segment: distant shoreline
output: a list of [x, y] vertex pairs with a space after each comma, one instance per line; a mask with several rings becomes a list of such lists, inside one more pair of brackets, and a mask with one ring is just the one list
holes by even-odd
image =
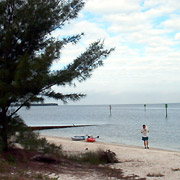
[[31, 106], [58, 106], [58, 104], [56, 103], [46, 103], [42, 104], [31, 104]]
[[[44, 103], [40, 104], [30, 104], [30, 106], [58, 106], [58, 104], [56, 103]], [[16, 105], [12, 105], [15, 106], [21, 106], [21, 104], [14, 104]]]

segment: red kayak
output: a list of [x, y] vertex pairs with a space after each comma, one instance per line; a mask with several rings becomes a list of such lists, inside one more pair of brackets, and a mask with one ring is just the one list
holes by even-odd
[[90, 137], [85, 140], [88, 142], [95, 142], [96, 139], [92, 137]]

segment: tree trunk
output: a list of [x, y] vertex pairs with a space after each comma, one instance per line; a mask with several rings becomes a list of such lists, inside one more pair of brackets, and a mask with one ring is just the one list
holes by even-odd
[[3, 151], [7, 151], [8, 149], [8, 142], [7, 127], [7, 121], [6, 110], [4, 109], [3, 108], [1, 113], [2, 113], [1, 119], [2, 123], [2, 135], [0, 136], [2, 136], [3, 150]]

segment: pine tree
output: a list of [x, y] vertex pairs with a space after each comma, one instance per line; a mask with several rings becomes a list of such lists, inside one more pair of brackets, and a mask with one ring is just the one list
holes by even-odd
[[[104, 49], [104, 43], [99, 40], [90, 44], [86, 51], [81, 54], [72, 61], [72, 62], [62, 69], [51, 71], [52, 64], [55, 60], [59, 60], [61, 51], [64, 46], [70, 43], [76, 44], [81, 38], [83, 34], [79, 34], [72, 36], [65, 37], [61, 40], [53, 38], [49, 35], [57, 29], [62, 29], [64, 24], [77, 17], [79, 11], [84, 7], [84, 0], [0, 0], [0, 141], [3, 142], [3, 149], [7, 151], [8, 145], [9, 132], [11, 131], [11, 124], [17, 116], [15, 115], [19, 109], [24, 106], [29, 107], [32, 102], [42, 102], [46, 96], [47, 97], [58, 99], [66, 103], [69, 100], [77, 100], [86, 95], [77, 93], [71, 94], [63, 94], [60, 92], [56, 92], [51, 88], [56, 85], [59, 86], [71, 85], [75, 80], [81, 82], [85, 80], [91, 76], [93, 70], [102, 65], [103, 65], [103, 60], [115, 49]], [[12, 108], [13, 104], [17, 107], [13, 110]]]

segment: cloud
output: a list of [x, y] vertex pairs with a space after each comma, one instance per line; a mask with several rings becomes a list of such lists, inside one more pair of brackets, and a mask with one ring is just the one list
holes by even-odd
[[175, 36], [175, 40], [180, 40], [180, 33], [176, 33]]
[[180, 16], [178, 15], [174, 15], [176, 16], [173, 16], [169, 19], [161, 23], [161, 26], [168, 29], [172, 31], [179, 31], [180, 29]]
[[140, 0], [110, 0], [103, 0], [103, 2], [102, 4], [102, 0], [91, 0], [86, 2], [85, 11], [88, 11], [99, 14], [107, 14], [118, 13], [120, 12], [125, 13], [129, 13], [137, 11], [139, 8], [139, 4]]
[[[88, 44], [98, 39], [104, 39], [106, 48], [116, 47], [116, 49], [107, 60], [104, 61], [104, 66], [94, 71], [92, 77], [81, 84], [77, 82], [77, 88], [72, 88], [63, 89], [64, 92], [74, 92], [74, 91], [86, 93], [92, 98], [83, 99], [82, 103], [94, 102], [99, 103], [107, 103], [111, 101], [115, 103], [129, 103], [152, 102], [159, 102], [164, 99], [170, 102], [175, 101], [175, 97], [180, 98], [180, 83], [179, 79], [180, 73], [179, 69], [180, 63], [180, 54], [179, 50], [180, 44], [180, 17], [178, 12], [180, 11], [180, 4], [178, 0], [163, 0], [159, 1], [155, 0], [107, 0], [95, 0], [91, 0], [86, 3], [85, 7], [81, 13], [79, 19], [75, 20], [70, 24], [67, 24], [64, 29], [55, 32], [54, 36], [59, 37], [76, 34], [82, 32], [86, 34], [76, 46], [68, 45], [62, 52], [61, 60], [56, 62], [56, 67], [69, 63], [89, 46]], [[61, 89], [56, 87], [57, 91]]]

